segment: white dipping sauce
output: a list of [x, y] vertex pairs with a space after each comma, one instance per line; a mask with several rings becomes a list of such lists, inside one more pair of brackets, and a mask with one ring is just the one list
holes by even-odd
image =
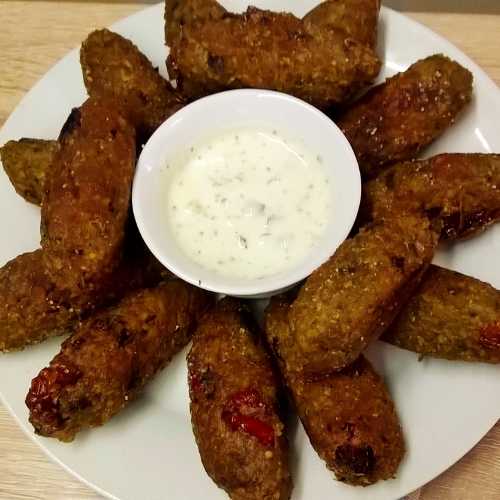
[[258, 128], [243, 128], [225, 132], [187, 150], [166, 165], [167, 177], [166, 209], [168, 222], [180, 249], [199, 265], [223, 275], [237, 278], [260, 279], [286, 270], [302, 262], [323, 236], [330, 218], [332, 192], [328, 175], [320, 157], [305, 148], [301, 141], [292, 141], [277, 131]]

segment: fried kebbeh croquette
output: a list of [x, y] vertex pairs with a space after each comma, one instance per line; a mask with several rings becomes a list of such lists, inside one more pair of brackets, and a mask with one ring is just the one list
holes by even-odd
[[342, 369], [354, 362], [369, 343], [383, 333], [404, 303], [411, 295], [432, 259], [438, 239], [438, 234], [430, 224], [427, 218], [410, 215], [386, 220], [364, 228], [353, 238], [345, 241], [330, 259], [310, 275], [290, 308], [288, 316], [291, 334], [291, 343], [283, 347], [287, 349], [286, 362], [288, 371], [317, 375]]
[[368, 485], [380, 480], [392, 478], [395, 474], [404, 454], [405, 448], [400, 423], [389, 394], [381, 378], [377, 375], [368, 361], [362, 356], [341, 371], [318, 378], [308, 378], [298, 374], [288, 372], [286, 368], [286, 349], [281, 348], [291, 340], [288, 319], [289, 301], [284, 296], [272, 298], [265, 315], [266, 333], [269, 343], [275, 352], [285, 380], [302, 423], [314, 449], [339, 480], [355, 485]]
[[363, 222], [376, 220], [407, 212], [424, 212], [430, 217], [441, 220], [442, 228], [442, 239], [453, 239], [466, 237], [484, 229], [500, 219], [500, 154], [464, 154], [458, 153], [438, 155], [429, 159], [399, 164], [383, 172], [380, 176], [364, 185], [359, 219]]
[[[244, 87], [272, 89], [292, 94], [320, 108], [324, 108], [345, 101], [372, 81], [379, 72], [380, 62], [374, 51], [356, 40], [348, 39], [343, 31], [320, 27], [303, 21], [290, 14], [270, 12], [251, 7], [243, 14], [228, 13], [220, 18], [184, 24], [175, 37], [168, 34], [169, 22], [166, 23], [166, 37], [170, 42], [170, 52], [167, 61], [170, 77], [175, 78], [180, 90], [189, 100], [224, 90]], [[170, 4], [167, 0], [167, 12]]]
[[321, 27], [337, 29], [345, 32], [348, 38], [356, 40], [365, 45], [375, 49], [377, 44], [377, 34], [378, 18], [380, 7], [380, 0], [325, 0], [316, 7], [311, 10], [303, 19], [306, 23], [310, 23]]
[[53, 285], [45, 274], [42, 262], [41, 249], [33, 252], [23, 254], [10, 261], [0, 269], [0, 351], [5, 351], [21, 349], [31, 344], [39, 342], [50, 336], [55, 336], [69, 329], [78, 320], [78, 309], [52, 296]]
[[279, 384], [267, 353], [259, 342], [253, 325], [243, 304], [233, 299], [224, 299], [215, 308], [203, 317], [193, 339], [193, 345], [188, 357], [189, 383], [192, 425], [204, 467], [215, 483], [226, 491], [232, 500], [284, 500], [290, 497], [292, 485], [288, 465], [288, 449], [279, 401]]
[[132, 180], [134, 175], [136, 146], [134, 129], [118, 110], [115, 102], [102, 99], [89, 98], [74, 115], [71, 126], [67, 126], [60, 140], [61, 146], [54, 159], [52, 173], [48, 178], [42, 204], [42, 259], [46, 271], [59, 290], [69, 293], [69, 299], [74, 295], [80, 296], [83, 290], [91, 292], [104, 286], [120, 263], [128, 215]]
[[40, 205], [42, 197], [47, 173], [50, 169], [54, 157], [59, 148], [59, 143], [56, 141], [26, 138], [23, 138], [17, 141], [13, 140], [9, 141], [0, 148], [0, 157], [5, 171], [17, 193], [27, 201], [35, 204]]
[[[37, 205], [41, 205], [47, 179], [52, 172], [51, 168], [56, 154], [60, 149], [59, 140], [46, 140], [34, 138], [22, 138], [18, 140], [10, 140], [0, 148], [0, 156], [4, 169], [17, 193], [27, 201]], [[65, 130], [72, 127], [75, 117], [79, 110], [76, 108], [71, 111], [60, 132], [60, 138], [65, 134]]]
[[210, 295], [199, 289], [177, 280], [171, 280], [152, 288], [131, 294], [115, 307], [101, 312], [81, 323], [73, 335], [62, 344], [60, 351], [51, 362], [32, 382], [26, 400], [30, 413], [30, 421], [38, 434], [70, 442], [81, 429], [102, 425], [126, 406], [128, 402], [137, 396], [149, 380], [170, 361], [172, 357], [189, 342], [197, 320], [210, 303]]
[[80, 52], [80, 59], [85, 86], [89, 95], [98, 97], [111, 96], [119, 102], [120, 109], [127, 115], [137, 129], [138, 137], [142, 140], [146, 140], [166, 119], [183, 106], [183, 101], [167, 80], [164, 79], [134, 44], [125, 38], [106, 29], [92, 32], [82, 44]]
[[400, 161], [410, 160], [416, 157], [420, 151], [436, 139], [454, 122], [458, 115], [471, 100], [473, 76], [470, 72], [457, 63], [442, 55], [434, 55], [413, 64], [407, 71], [398, 74], [370, 90], [342, 114], [334, 119], [349, 141], [357, 157], [363, 178], [368, 179], [376, 176], [384, 166]]
[[477, 362], [500, 363], [500, 292], [488, 284], [462, 274], [432, 265], [424, 277], [418, 290], [401, 311], [384, 335], [383, 340], [421, 355], [446, 359]]
[[164, 269], [145, 247], [134, 249], [129, 246], [122, 261], [114, 273], [106, 289], [101, 289], [99, 294], [82, 292], [81, 296], [72, 296], [70, 300], [58, 291], [51, 279], [45, 272], [42, 260], [42, 250], [38, 250], [18, 256], [0, 268], [0, 351], [20, 350], [30, 345], [72, 330], [78, 322], [99, 308], [115, 302], [128, 292], [156, 284], [169, 273]]

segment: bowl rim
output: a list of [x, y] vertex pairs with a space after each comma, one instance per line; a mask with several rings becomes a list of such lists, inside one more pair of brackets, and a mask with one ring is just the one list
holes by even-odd
[[[155, 131], [143, 147], [138, 159], [132, 187], [132, 210], [137, 227], [146, 245], [155, 257], [176, 276], [191, 284], [209, 291], [223, 294], [250, 298], [256, 297], [270, 296], [290, 287], [306, 278], [326, 260], [315, 257], [326, 245], [319, 245], [311, 251], [307, 258], [308, 264], [296, 265], [287, 270], [259, 279], [242, 279], [237, 285], [228, 282], [229, 278], [214, 272], [214, 280], [202, 280], [183, 266], [176, 265], [171, 262], [168, 249], [159, 244], [154, 232], [150, 230], [142, 209], [144, 201], [140, 193], [147, 176], [144, 172], [152, 170], [145, 165], [152, 162], [146, 160], [153, 144], [178, 122], [183, 115], [196, 114], [197, 108], [203, 113], [203, 108], [207, 102], [212, 103], [216, 101], [224, 102], [229, 99], [252, 99], [266, 97], [286, 101], [289, 105], [302, 108], [302, 112], [312, 114], [322, 127], [329, 127], [337, 136], [337, 140], [342, 144], [351, 160], [353, 171], [353, 178], [349, 185], [353, 192], [352, 209], [341, 217], [346, 228], [329, 254], [330, 257], [348, 236], [356, 220], [361, 200], [361, 176], [357, 159], [347, 139], [338, 126], [319, 109], [304, 101], [288, 94], [266, 89], [235, 89], [221, 92], [200, 98], [188, 104], [166, 119]], [[161, 162], [159, 158], [155, 164], [157, 169]], [[253, 123], [257, 120], [253, 117], [249, 122]], [[334, 246], [330, 241], [328, 246]]]

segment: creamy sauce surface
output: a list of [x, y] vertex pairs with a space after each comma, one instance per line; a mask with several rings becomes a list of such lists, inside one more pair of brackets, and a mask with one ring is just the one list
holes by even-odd
[[260, 128], [240, 128], [224, 132], [186, 150], [165, 165], [167, 174], [166, 215], [173, 234], [183, 252], [200, 265], [219, 274], [236, 278], [259, 279], [284, 271], [303, 261], [323, 236], [331, 216], [331, 188], [326, 168], [319, 156], [305, 147], [300, 141], [291, 140], [279, 130]]

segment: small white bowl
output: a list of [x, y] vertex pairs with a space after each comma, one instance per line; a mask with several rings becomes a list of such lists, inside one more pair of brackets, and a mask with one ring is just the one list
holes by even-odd
[[[328, 117], [312, 106], [294, 97], [274, 91], [244, 89], [224, 92], [200, 99], [186, 106], [165, 121], [155, 132], [145, 146], [139, 158], [134, 181], [132, 199], [134, 215], [140, 232], [147, 245], [159, 261], [175, 274], [184, 280], [205, 289], [224, 294], [250, 298], [270, 296], [292, 286], [305, 278], [332, 255], [351, 230], [359, 207], [361, 192], [361, 180], [356, 158], [347, 140], [340, 130]], [[192, 260], [178, 247], [165, 218], [167, 213], [162, 209], [166, 190], [161, 171], [168, 161], [208, 135], [255, 124], [263, 124], [286, 132], [289, 136], [301, 139], [306, 147], [318, 153], [329, 168], [330, 182], [332, 189], [332, 217], [323, 237], [304, 260], [291, 269], [264, 278], [243, 280], [220, 275], [201, 266]]]

